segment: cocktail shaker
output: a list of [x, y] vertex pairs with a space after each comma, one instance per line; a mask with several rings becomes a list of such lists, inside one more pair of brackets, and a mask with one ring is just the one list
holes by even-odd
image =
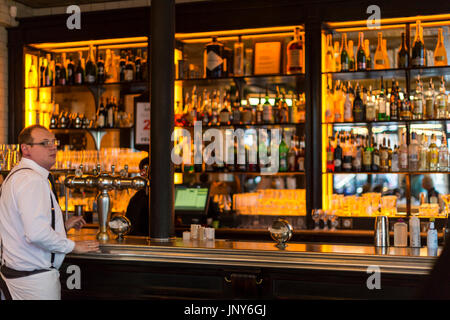
[[386, 216], [377, 216], [375, 222], [375, 228], [374, 243], [376, 247], [388, 247], [389, 245], [389, 226], [388, 217]]

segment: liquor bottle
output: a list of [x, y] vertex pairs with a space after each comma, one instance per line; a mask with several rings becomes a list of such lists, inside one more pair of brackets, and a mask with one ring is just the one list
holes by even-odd
[[106, 80], [105, 65], [105, 61], [103, 60], [103, 56], [101, 53], [97, 62], [97, 81], [99, 84], [103, 84]]
[[296, 162], [297, 168], [298, 171], [303, 172], [305, 171], [305, 157], [306, 153], [305, 146], [305, 138], [303, 135], [300, 140], [297, 156]]
[[392, 162], [393, 150], [391, 148], [391, 142], [389, 138], [388, 140], [388, 145], [387, 149], [388, 153], [388, 170], [389, 172], [392, 168]]
[[441, 140], [441, 145], [439, 148], [439, 171], [448, 171], [449, 159], [448, 149], [447, 146], [445, 134], [443, 134]]
[[389, 120], [386, 116], [386, 99], [384, 91], [383, 78], [381, 78], [381, 86], [380, 93], [377, 99], [378, 113], [378, 120], [381, 121]]
[[40, 57], [39, 60], [39, 71], [40, 69], [39, 76], [39, 86], [41, 87], [45, 87], [45, 72], [47, 65], [47, 60], [44, 58]]
[[326, 150], [327, 160], [327, 172], [334, 172], [334, 149], [335, 151], [333, 144], [334, 144], [334, 140], [333, 136], [330, 136], [328, 140], [328, 145]]
[[416, 120], [420, 120], [423, 119], [424, 103], [424, 99], [422, 91], [422, 88], [421, 83], [419, 78], [416, 82], [416, 88], [415, 93], [413, 99], [412, 110], [412, 119]]
[[29, 71], [27, 77], [28, 84], [27, 85], [28, 87], [33, 88], [38, 86], [38, 75], [34, 61], [33, 57], [32, 59], [31, 57], [31, 63]]
[[373, 144], [372, 159], [372, 166], [371, 170], [372, 172], [376, 172], [380, 171], [380, 151], [377, 146], [377, 144], [374, 140]]
[[437, 117], [439, 119], [446, 119], [447, 115], [447, 96], [445, 92], [445, 84], [444, 77], [442, 77], [441, 82], [439, 93], [436, 97]]
[[143, 81], [144, 77], [143, 76], [142, 54], [142, 50], [138, 48], [134, 63], [135, 67], [135, 80], [138, 81]]
[[252, 112], [250, 104], [249, 99], [246, 100], [247, 104], [245, 108], [244, 108], [241, 113], [241, 102], [239, 96], [239, 90], [235, 90], [235, 98], [233, 102], [232, 110], [232, 114], [233, 124], [250, 124], [252, 119], [251, 120]]
[[294, 172], [297, 170], [297, 166], [296, 162], [297, 158], [297, 149], [296, 145], [297, 143], [296, 138], [294, 135], [291, 139], [290, 147], [288, 151], [287, 159], [288, 165], [288, 171], [290, 172]]
[[325, 68], [326, 72], [335, 72], [335, 66], [334, 57], [332, 40], [332, 36], [331, 34], [327, 34], [326, 38], [327, 40], [326, 46], [325, 63]]
[[125, 51], [123, 50], [122, 49], [120, 53], [119, 68], [119, 76], [118, 78], [120, 82], [121, 82], [125, 81], [125, 69], [127, 62], [125, 58]]
[[233, 66], [233, 72], [234, 76], [244, 76], [244, 44], [242, 41], [242, 37], [240, 34], [238, 37], [238, 41], [234, 43]]
[[285, 141], [286, 139], [286, 135], [283, 135], [283, 137], [279, 147], [279, 171], [282, 172], [287, 172], [288, 170], [288, 163], [287, 159], [288, 151], [288, 147]]
[[217, 41], [217, 36], [212, 37], [212, 42], [208, 43], [205, 47], [204, 54], [204, 72], [206, 78], [216, 78], [224, 76], [224, 45], [220, 42]]
[[289, 107], [287, 104], [285, 96], [285, 91], [283, 87], [281, 91], [282, 97], [280, 101], [279, 116], [279, 123], [288, 123], [289, 121]]
[[411, 137], [411, 141], [409, 146], [408, 155], [408, 160], [409, 170], [412, 171], [418, 171], [419, 167], [419, 145], [416, 139], [416, 133], [412, 131]]
[[78, 54], [78, 61], [77, 66], [75, 70], [75, 84], [83, 84], [84, 80], [84, 72], [82, 64], [82, 54], [80, 51]]
[[428, 156], [428, 141], [427, 143], [428, 137], [424, 134], [422, 134], [421, 137], [420, 141], [419, 160], [419, 166], [418, 170], [421, 171], [428, 171], [429, 169]]
[[354, 48], [354, 44], [352, 40], [349, 40], [348, 43], [348, 47], [349, 65], [349, 69], [350, 71], [354, 71], [355, 69], [355, 63]]
[[223, 108], [220, 111], [219, 116], [219, 120], [221, 125], [230, 125], [230, 111], [228, 106], [228, 102], [226, 98], [226, 96], [224, 96], [222, 106], [223, 104]]
[[387, 40], [385, 39], [383, 39], [383, 51], [385, 64], [384, 67], [385, 69], [389, 69], [390, 67], [390, 62], [387, 50]]
[[54, 83], [55, 85], [59, 85], [61, 81], [61, 72], [62, 66], [61, 62], [60, 57], [56, 56], [55, 59], [54, 79]]
[[365, 107], [360, 95], [360, 89], [359, 85], [357, 85], [355, 98], [353, 102], [353, 118], [355, 122], [364, 122], [365, 120]]
[[356, 145], [354, 145], [354, 149], [352, 158], [352, 170], [355, 172], [361, 172], [362, 170], [362, 165], [363, 149], [361, 141], [361, 136], [359, 135], [357, 135], [356, 140]]
[[147, 50], [144, 50], [143, 53], [142, 60], [141, 58], [142, 72], [142, 80], [144, 81], [148, 79], [148, 68], [149, 64], [148, 63]]
[[52, 63], [51, 56], [52, 55], [48, 54], [46, 56], [47, 65], [46, 66], [44, 78], [45, 86], [52, 86], [53, 84], [53, 76]]
[[102, 97], [101, 100], [100, 105], [97, 112], [97, 128], [104, 128], [106, 125], [106, 120], [105, 113], [104, 109], [105, 109], [103, 102], [104, 101]]
[[263, 119], [263, 107], [261, 99], [261, 92], [259, 95], [259, 100], [258, 104], [256, 108], [256, 124], [262, 124], [264, 122]]
[[341, 89], [341, 86], [339, 80], [336, 84], [333, 97], [334, 107], [334, 122], [343, 122], [344, 120], [344, 109], [345, 95]]
[[434, 85], [432, 79], [430, 79], [430, 81], [428, 89], [425, 93], [425, 114], [424, 118], [429, 119], [434, 119], [438, 117], [435, 114], [435, 94]]
[[364, 172], [370, 172], [372, 168], [372, 153], [373, 149], [372, 148], [369, 139], [369, 137], [366, 137], [365, 142], [365, 147], [363, 153], [363, 168]]
[[399, 171], [399, 151], [397, 145], [396, 146], [395, 144], [394, 149], [392, 152], [391, 170], [391, 171], [395, 172]]
[[61, 56], [60, 75], [59, 80], [57, 84], [60, 85], [66, 85], [67, 81], [67, 77], [66, 60], [66, 54], [64, 53], [63, 52]]
[[428, 150], [428, 154], [429, 170], [432, 171], [436, 171], [438, 170], [439, 158], [439, 150], [436, 144], [436, 139], [435, 134], [431, 134], [431, 141]]
[[115, 112], [115, 107], [113, 98], [110, 98], [112, 99], [108, 101], [106, 107], [106, 126], [109, 128], [114, 128], [115, 124], [114, 114]]
[[131, 51], [129, 51], [126, 58], [125, 73], [125, 78], [124, 80], [129, 82], [134, 80], [134, 65], [132, 59]]
[[342, 172], [343, 151], [343, 150], [341, 146], [342, 140], [338, 135], [336, 139], [337, 143], [336, 148], [335, 147], [334, 154], [334, 172]]
[[397, 67], [400, 68], [407, 68], [409, 65], [409, 55], [407, 47], [406, 38], [405, 32], [401, 34], [402, 40], [402, 44], [398, 52], [397, 57]]
[[349, 71], [350, 67], [350, 62], [349, 55], [347, 47], [347, 34], [345, 33], [342, 34], [341, 51], [340, 59], [341, 65], [341, 71]]
[[73, 62], [71, 57], [70, 56], [69, 61], [67, 67], [67, 82], [70, 86], [71, 85], [75, 84], [75, 66]]
[[367, 96], [366, 103], [366, 117], [365, 115], [366, 121], [371, 122], [376, 121], [377, 117], [375, 97], [372, 92], [372, 88], [370, 85], [369, 90], [369, 92]]
[[380, 32], [378, 32], [378, 41], [377, 46], [374, 57], [374, 69], [384, 69], [386, 64], [384, 52], [383, 47], [383, 42], [382, 33]]
[[411, 115], [411, 105], [410, 101], [405, 93], [399, 88], [398, 83], [396, 83], [399, 99], [398, 97], [397, 104], [397, 108], [399, 111], [400, 116], [400, 120], [410, 120], [412, 116]]
[[351, 122], [354, 120], [353, 113], [353, 105], [352, 100], [350, 96], [351, 95], [350, 91], [351, 89], [349, 85], [348, 84], [347, 89], [342, 90], [345, 91], [346, 91], [345, 97], [344, 108], [344, 122]]
[[448, 64], [447, 59], [447, 55], [443, 39], [443, 29], [439, 27], [438, 32], [438, 40], [434, 53], [434, 66], [447, 66]]
[[342, 170], [342, 171], [347, 172], [351, 172], [352, 168], [352, 147], [349, 136], [347, 136], [344, 141], [343, 150]]
[[85, 73], [85, 79], [86, 83], [91, 84], [95, 83], [96, 81], [96, 69], [93, 52], [93, 46], [91, 45], [89, 49], [89, 51], [86, 64]]
[[391, 89], [389, 105], [390, 105], [390, 120], [394, 120], [395, 121], [399, 120], [397, 105], [398, 101], [398, 94], [397, 89], [395, 85], [395, 81], [396, 80], [392, 79], [392, 85]]
[[412, 54], [412, 63], [411, 63], [413, 67], [421, 67], [425, 66], [425, 50], [422, 33], [421, 24], [420, 20], [416, 20], [416, 27], [415, 38], [413, 43]]
[[266, 123], [274, 123], [273, 107], [272, 106], [269, 101], [268, 89], [266, 87], [266, 93], [265, 102], [263, 106], [263, 122]]
[[386, 137], [383, 137], [383, 142], [379, 149], [380, 159], [380, 171], [383, 172], [388, 172], [389, 170], [389, 154], [388, 149], [386, 145]]
[[337, 73], [340, 69], [341, 71], [340, 60], [340, 50], [339, 41], [335, 41], [334, 44], [334, 54], [333, 52], [334, 57], [335, 69]]
[[401, 144], [399, 150], [399, 169], [402, 171], [407, 171], [408, 169], [408, 148], [406, 143], [406, 139], [404, 133], [402, 135], [402, 139]]
[[290, 74], [296, 73], [300, 73], [304, 72], [303, 64], [304, 58], [304, 49], [302, 37], [300, 33], [300, 28], [296, 27], [295, 30], [294, 39], [288, 43], [287, 48], [287, 73]]
[[359, 32], [359, 42], [357, 52], [356, 66], [358, 71], [362, 71], [366, 70], [367, 66], [367, 59], [366, 54], [364, 48], [364, 37], [363, 32]]
[[327, 92], [325, 102], [326, 106], [325, 111], [325, 121], [326, 123], [330, 123], [334, 122], [334, 98], [329, 85], [327, 85]]
[[370, 43], [369, 39], [365, 39], [364, 42], [364, 49], [366, 56], [366, 70], [373, 69], [373, 59], [371, 58], [370, 47]]

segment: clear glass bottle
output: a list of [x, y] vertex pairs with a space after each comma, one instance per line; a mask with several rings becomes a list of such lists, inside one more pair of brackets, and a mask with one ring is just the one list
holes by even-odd
[[403, 132], [402, 137], [402, 141], [399, 150], [399, 169], [402, 171], [407, 171], [408, 169], [408, 148], [406, 142], [405, 134]]
[[263, 122], [266, 123], [274, 123], [273, 108], [269, 100], [268, 89], [266, 89], [265, 103], [263, 105]]
[[430, 81], [427, 91], [425, 93], [425, 110], [424, 110], [426, 119], [433, 119], [437, 118], [435, 114], [435, 92], [433, 82], [431, 78]]
[[448, 149], [447, 146], [445, 134], [443, 134], [441, 140], [441, 144], [439, 148], [439, 171], [448, 171], [449, 159]]
[[419, 78], [416, 82], [416, 88], [415, 93], [413, 98], [412, 113], [412, 118], [415, 120], [419, 120], [423, 119], [423, 113], [424, 107], [423, 109], [424, 103], [424, 97], [422, 91], [422, 86]]
[[380, 93], [377, 98], [378, 119], [380, 121], [388, 120], [390, 119], [386, 119], [386, 98], [384, 90], [383, 79], [382, 77], [381, 80], [381, 86]]
[[436, 102], [437, 118], [440, 119], [446, 119], [447, 115], [447, 96], [445, 92], [445, 87], [444, 76], [443, 78], [442, 76], [440, 89], [438, 94], [436, 97]]
[[238, 38], [238, 42], [234, 43], [234, 58], [233, 56], [234, 61], [233, 70], [234, 76], [244, 76], [244, 43], [242, 42], [242, 38], [239, 34]]
[[429, 170], [428, 161], [428, 138], [429, 137], [422, 133], [420, 141], [419, 160], [419, 171], [427, 171]]
[[419, 144], [416, 139], [416, 133], [412, 131], [411, 137], [411, 141], [409, 146], [408, 155], [408, 160], [409, 170], [412, 171], [418, 171], [419, 165]]
[[374, 96], [372, 92], [372, 88], [370, 85], [366, 100], [366, 121], [370, 122], [375, 121], [376, 121], [377, 117], [376, 111], [375, 94]]
[[428, 156], [429, 170], [432, 171], [436, 171], [438, 170], [439, 158], [439, 150], [436, 144], [436, 138], [434, 134], [432, 134], [431, 139], [431, 141], [428, 150]]
[[391, 170], [391, 171], [395, 172], [399, 171], [399, 157], [398, 148], [396, 144], [392, 153]]

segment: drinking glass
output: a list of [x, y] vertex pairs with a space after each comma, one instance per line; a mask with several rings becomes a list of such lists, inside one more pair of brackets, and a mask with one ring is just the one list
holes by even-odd
[[312, 214], [312, 219], [314, 220], [315, 224], [314, 230], [319, 230], [320, 228], [320, 223], [322, 212], [322, 210], [320, 209], [313, 209]]
[[324, 231], [328, 231], [329, 230], [328, 223], [329, 218], [328, 213], [326, 210], [322, 210], [321, 214], [320, 215], [321, 220], [323, 220], [324, 225], [323, 229]]

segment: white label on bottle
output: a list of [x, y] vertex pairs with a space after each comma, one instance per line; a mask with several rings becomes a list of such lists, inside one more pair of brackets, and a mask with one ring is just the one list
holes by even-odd
[[408, 153], [402, 152], [399, 157], [400, 163], [400, 167], [403, 168], [407, 168], [408, 164]]
[[89, 83], [94, 83], [95, 81], [95, 75], [87, 75], [86, 77], [86, 81]]
[[384, 100], [382, 100], [381, 102], [380, 100], [379, 107], [379, 113], [384, 114], [386, 113], [386, 104]]
[[97, 122], [98, 127], [104, 127], [105, 125], [105, 119], [103, 114], [100, 114], [98, 117], [98, 124]]
[[213, 51], [209, 51], [207, 55], [207, 69], [212, 71], [223, 63], [223, 59]]
[[298, 160], [298, 169], [299, 171], [303, 171], [305, 170], [304, 165], [304, 157], [299, 157]]
[[272, 107], [270, 106], [271, 107], [267, 106], [264, 106], [263, 113], [263, 121], [267, 122], [271, 122], [272, 120]]
[[293, 50], [289, 50], [289, 68], [301, 68], [301, 50], [299, 49], [291, 49]]
[[133, 79], [133, 70], [129, 70], [125, 69], [125, 81], [132, 81]]
[[435, 61], [440, 61], [438, 62], [443, 61], [445, 60], [445, 57], [443, 56], [435, 56]]

